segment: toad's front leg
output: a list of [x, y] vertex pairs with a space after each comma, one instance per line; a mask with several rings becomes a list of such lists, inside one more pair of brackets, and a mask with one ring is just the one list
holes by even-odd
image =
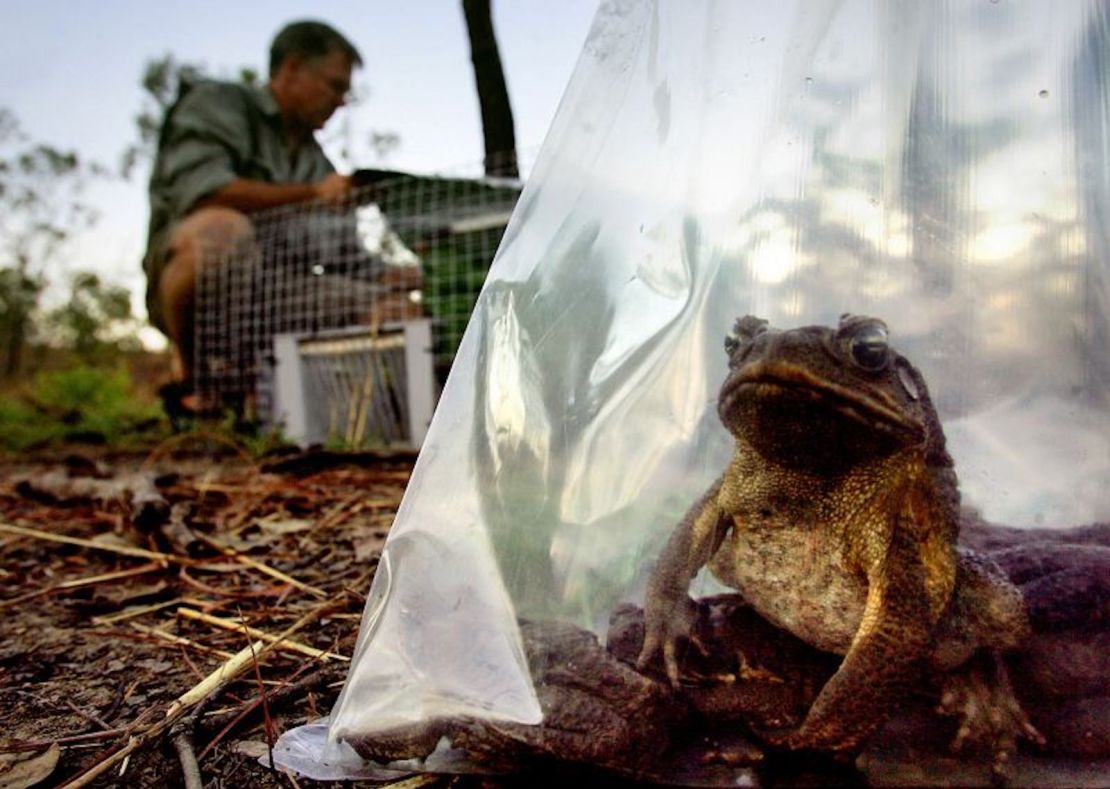
[[929, 574], [950, 572], [945, 566], [929, 565], [919, 547], [907, 532], [895, 528], [886, 556], [868, 571], [868, 594], [860, 625], [837, 673], [825, 684], [799, 729], [785, 735], [767, 737], [770, 743], [791, 749], [849, 753], [859, 751], [867, 739], [885, 722], [908, 687], [918, 675], [931, 644], [935, 603], [931, 604], [928, 590], [943, 587], [951, 588], [951, 584], [930, 582]]
[[1031, 722], [1016, 697], [1001, 656], [1002, 652], [1018, 648], [1030, 640], [1031, 630], [1023, 596], [993, 561], [968, 551], [961, 551], [957, 590], [948, 616], [942, 624], [933, 658], [934, 667], [942, 672], [939, 713], [959, 718], [960, 722], [952, 747], [956, 752], [971, 748], [990, 750], [994, 757], [993, 766], [995, 773], [1001, 776], [1020, 739], [1041, 746], [1045, 741]]
[[732, 523], [720, 506], [719, 499], [722, 481], [718, 480], [690, 510], [672, 535], [657, 561], [649, 581], [645, 602], [645, 636], [637, 664], [642, 670], [657, 652], [662, 651], [666, 673], [672, 685], [678, 685], [677, 642], [684, 639], [698, 647], [691, 637], [695, 608], [688, 591], [691, 580], [716, 552]]

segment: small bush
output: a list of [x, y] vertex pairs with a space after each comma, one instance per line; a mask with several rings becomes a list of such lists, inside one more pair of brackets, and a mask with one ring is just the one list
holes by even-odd
[[6, 449], [18, 451], [47, 440], [53, 435], [54, 431], [43, 424], [42, 415], [31, 406], [12, 396], [0, 397], [0, 444]]
[[27, 387], [0, 397], [0, 446], [8, 450], [21, 451], [31, 447], [70, 440], [93, 441], [115, 445], [124, 444], [147, 433], [152, 429], [165, 430], [159, 405], [138, 394], [126, 368], [103, 368], [77, 365], [66, 369], [40, 373]]

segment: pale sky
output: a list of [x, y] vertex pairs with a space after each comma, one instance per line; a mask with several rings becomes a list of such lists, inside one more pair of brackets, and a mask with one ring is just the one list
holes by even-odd
[[[212, 73], [233, 75], [240, 66], [252, 66], [265, 75], [270, 38], [286, 21], [316, 18], [336, 26], [358, 46], [366, 65], [354, 80], [369, 96], [358, 106], [338, 112], [322, 135], [335, 141], [344, 122], [357, 142], [374, 130], [397, 132], [402, 143], [385, 163], [392, 168], [426, 173], [475, 166], [482, 158], [481, 124], [460, 0], [266, 0], [158, 0], [4, 0], [0, 5], [0, 105], [13, 111], [31, 138], [76, 151], [115, 170], [122, 150], [136, 138], [134, 118], [143, 104], [139, 78], [146, 60], [171, 52], [179, 61], [204, 63]], [[577, 59], [598, 3], [594, 0], [493, 0], [494, 20], [516, 123], [517, 146], [527, 163], [542, 142]], [[82, 238], [52, 281], [62, 284], [68, 271], [90, 267], [140, 293], [144, 284], [139, 262], [145, 242], [147, 172], [144, 166], [127, 181], [118, 179], [97, 184], [88, 193], [89, 201], [103, 214], [98, 226]], [[368, 149], [353, 165], [379, 165]]]

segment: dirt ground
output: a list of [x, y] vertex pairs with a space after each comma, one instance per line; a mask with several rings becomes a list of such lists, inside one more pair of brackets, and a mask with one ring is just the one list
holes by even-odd
[[[257, 763], [279, 732], [327, 714], [340, 689], [374, 568], [412, 468], [411, 457], [319, 454], [251, 460], [219, 443], [194, 442], [123, 455], [83, 450], [0, 463], [0, 722], [0, 786], [185, 786], [184, 763], [173, 743], [189, 740], [204, 786], [325, 786], [278, 774]], [[206, 676], [245, 649], [240, 677], [219, 687], [200, 685]], [[205, 701], [167, 717], [176, 699], [193, 688]], [[278, 648], [266, 646], [277, 635], [286, 639]]]
[[[87, 447], [30, 458], [0, 458], [0, 722], [0, 789], [35, 786], [218, 787], [355, 787], [381, 784], [316, 782], [270, 770], [258, 761], [282, 732], [328, 714], [342, 686], [374, 570], [412, 469], [413, 457], [394, 454], [284, 453], [253, 460], [222, 439], [191, 436], [146, 450], [121, 454]], [[1028, 764], [1015, 764], [1016, 785], [1102, 785], [1108, 763], [1071, 760], [1038, 761], [1023, 757]], [[414, 776], [393, 785], [405, 787], [528, 787], [592, 783], [598, 776], [545, 770], [541, 773], [504, 778]], [[879, 785], [963, 783], [951, 760], [939, 759], [926, 776], [915, 758], [894, 758], [871, 775]], [[759, 777], [766, 785], [824, 785], [837, 778], [822, 772], [796, 780]], [[238, 666], [231, 680], [208, 681], [216, 668]], [[607, 777], [607, 786], [629, 785]]]
[[[372, 782], [318, 782], [273, 771], [258, 761], [282, 732], [328, 714], [342, 686], [374, 570], [415, 461], [406, 454], [290, 453], [252, 460], [221, 440], [193, 438], [144, 451], [121, 453], [82, 447], [25, 458], [0, 458], [0, 722], [0, 789], [57, 786], [188, 787], [185, 764], [195, 757], [200, 787], [380, 787]], [[560, 785], [589, 778], [569, 769], [506, 777], [414, 775], [388, 786], [508, 789]], [[245, 657], [236, 679], [213, 686], [204, 680], [238, 653]], [[607, 786], [633, 786], [609, 775]], [[193, 699], [184, 707], [175, 702], [189, 692]]]

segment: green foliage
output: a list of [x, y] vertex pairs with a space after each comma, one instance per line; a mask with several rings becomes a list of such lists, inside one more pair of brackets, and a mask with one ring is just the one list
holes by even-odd
[[[141, 110], [135, 119], [138, 135], [137, 141], [127, 146], [121, 156], [120, 173], [124, 178], [129, 178], [137, 165], [153, 159], [165, 114], [189, 85], [205, 79], [213, 78], [205, 64], [180, 61], [168, 53], [160, 57], [147, 60], [139, 83], [143, 91], [143, 102]], [[259, 72], [253, 68], [242, 65], [237, 71], [236, 79], [248, 85], [258, 85], [260, 80]]]
[[150, 98], [164, 111], [172, 104], [179, 92], [182, 83], [194, 82], [203, 77], [205, 69], [203, 65], [180, 62], [168, 53], [162, 57], [147, 61], [141, 80], [141, 85], [146, 94]]
[[277, 451], [291, 446], [291, 442], [287, 439], [279, 428], [243, 424], [232, 415], [224, 422], [223, 429], [246, 454], [255, 459], [265, 457]]
[[151, 429], [164, 430], [158, 405], [143, 398], [137, 391], [127, 370], [122, 367], [108, 369], [79, 365], [67, 369], [41, 373], [27, 387], [0, 397], [0, 448], [15, 451], [77, 439], [102, 441], [114, 445], [121, 445], [147, 434]]
[[425, 276], [423, 297], [426, 309], [437, 321], [433, 351], [437, 367], [443, 371], [450, 368], [488, 273], [491, 261], [487, 251], [497, 249], [505, 228], [502, 226], [488, 229], [456, 234], [431, 242], [424, 253], [422, 261]]
[[31, 273], [24, 268], [6, 267], [0, 269], [0, 373], [8, 377], [18, 369], [24, 344], [30, 329], [30, 320], [46, 282], [40, 275]]
[[103, 174], [99, 167], [84, 163], [77, 153], [30, 141], [11, 112], [0, 107], [0, 374], [10, 376], [19, 370], [23, 348], [33, 334], [33, 325], [39, 299], [45, 285], [43, 273], [56, 261], [73, 235], [96, 221], [98, 215], [80, 197], [87, 178]]
[[121, 350], [132, 349], [138, 342], [135, 336], [129, 289], [120, 286], [103, 283], [97, 274], [85, 271], [76, 273], [72, 278], [70, 298], [66, 303], [51, 312], [46, 320], [60, 343], [74, 351], [83, 362], [91, 364], [103, 361]]
[[[139, 82], [143, 92], [143, 103], [139, 114], [135, 116], [137, 139], [125, 148], [121, 156], [119, 171], [124, 178], [130, 178], [136, 167], [144, 163], [153, 161], [163, 121], [167, 111], [179, 97], [184, 87], [204, 79], [236, 80], [250, 86], [260, 86], [264, 83], [263, 74], [251, 66], [243, 66], [231, 71], [222, 69], [214, 73], [206, 64], [182, 62], [169, 52], [161, 56], [147, 60]], [[362, 163], [371, 155], [376, 161], [383, 162], [400, 147], [401, 141], [398, 133], [388, 130], [373, 130], [363, 138], [352, 129], [349, 115], [342, 124], [331, 125], [325, 133], [329, 145], [334, 145], [339, 151], [338, 162], [350, 168], [354, 162]], [[355, 85], [348, 100], [349, 105], [359, 104], [370, 94], [366, 85]]]
[[143, 105], [135, 119], [139, 139], [126, 147], [121, 157], [120, 172], [124, 178], [129, 178], [137, 165], [153, 158], [165, 113], [177, 99], [183, 86], [204, 78], [206, 70], [203, 65], [181, 62], [168, 53], [161, 57], [148, 60], [139, 81], [143, 91]]
[[0, 446], [7, 450], [21, 451], [29, 447], [46, 441], [56, 433], [56, 426], [51, 425], [49, 429], [42, 423], [41, 415], [28, 403], [14, 397], [0, 397]]

